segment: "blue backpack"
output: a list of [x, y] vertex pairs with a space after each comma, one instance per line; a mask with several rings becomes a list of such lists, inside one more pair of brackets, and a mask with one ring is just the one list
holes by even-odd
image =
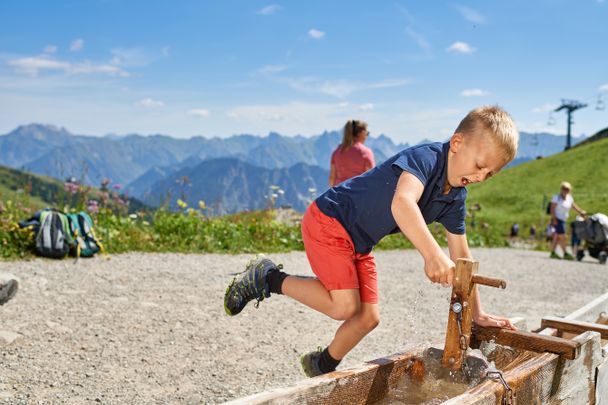
[[75, 242], [72, 249], [72, 253], [77, 257], [92, 257], [101, 250], [103, 253], [103, 246], [96, 236], [93, 229], [93, 222], [90, 216], [85, 211], [79, 211], [81, 212], [67, 214], [69, 221], [72, 236]]

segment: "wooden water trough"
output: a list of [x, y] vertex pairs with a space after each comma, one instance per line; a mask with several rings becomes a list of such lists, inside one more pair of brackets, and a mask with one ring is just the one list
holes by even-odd
[[[537, 404], [608, 405], [608, 315], [608, 292], [563, 318], [551, 317], [543, 318], [540, 329], [533, 333], [521, 331], [516, 333], [498, 329], [472, 327], [466, 339], [466, 344], [479, 345], [488, 360], [494, 361], [501, 378], [483, 378], [480, 383], [460, 394], [444, 401], [442, 405], [533, 405]], [[429, 354], [445, 361], [450, 355], [450, 321], [444, 350], [420, 347], [367, 362], [359, 367], [339, 371], [301, 381], [290, 387], [271, 390], [229, 402], [233, 405], [240, 404], [389, 404], [385, 398], [406, 378], [412, 378], [417, 362]], [[525, 320], [514, 320], [520, 329], [525, 329]], [[471, 357], [462, 360], [469, 365], [474, 364], [477, 360]], [[476, 272], [475, 266], [470, 276]]]

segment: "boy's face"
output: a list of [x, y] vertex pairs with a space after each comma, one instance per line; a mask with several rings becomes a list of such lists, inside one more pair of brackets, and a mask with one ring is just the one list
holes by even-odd
[[459, 133], [455, 133], [450, 140], [450, 148], [448, 156], [448, 165], [447, 178], [451, 187], [464, 187], [470, 184], [480, 182], [486, 180], [499, 171], [507, 163], [490, 137], [480, 133], [476, 131], [465, 136]]

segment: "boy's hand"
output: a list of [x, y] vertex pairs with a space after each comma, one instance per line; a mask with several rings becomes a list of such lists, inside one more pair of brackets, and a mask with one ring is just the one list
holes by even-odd
[[508, 318], [504, 317], [496, 316], [482, 312], [477, 314], [473, 314], [474, 322], [481, 326], [486, 326], [497, 327], [514, 330], [518, 330], [511, 322]]
[[454, 262], [442, 252], [440, 254], [436, 254], [425, 260], [425, 272], [428, 278], [434, 283], [441, 283], [443, 287], [452, 286], [455, 267]]

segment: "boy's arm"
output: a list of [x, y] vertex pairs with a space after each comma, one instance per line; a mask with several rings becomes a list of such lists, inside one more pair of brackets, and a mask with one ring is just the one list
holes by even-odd
[[425, 222], [417, 203], [421, 196], [424, 190], [424, 186], [420, 180], [412, 174], [404, 171], [400, 176], [392, 202], [391, 207], [392, 214], [397, 224], [406, 237], [410, 240], [422, 255], [425, 261], [425, 272], [427, 276], [432, 282], [439, 283], [447, 286], [452, 284], [454, 263], [447, 257], [431, 234]]
[[[473, 300], [473, 318], [476, 323], [482, 326], [494, 326], [511, 329], [516, 329], [508, 318], [488, 314], [484, 312], [481, 306], [480, 295], [476, 284], [472, 292]], [[468, 246], [466, 234], [458, 235], [446, 231], [449, 251], [451, 259], [455, 262], [459, 258], [467, 258], [472, 259], [472, 255]]]

